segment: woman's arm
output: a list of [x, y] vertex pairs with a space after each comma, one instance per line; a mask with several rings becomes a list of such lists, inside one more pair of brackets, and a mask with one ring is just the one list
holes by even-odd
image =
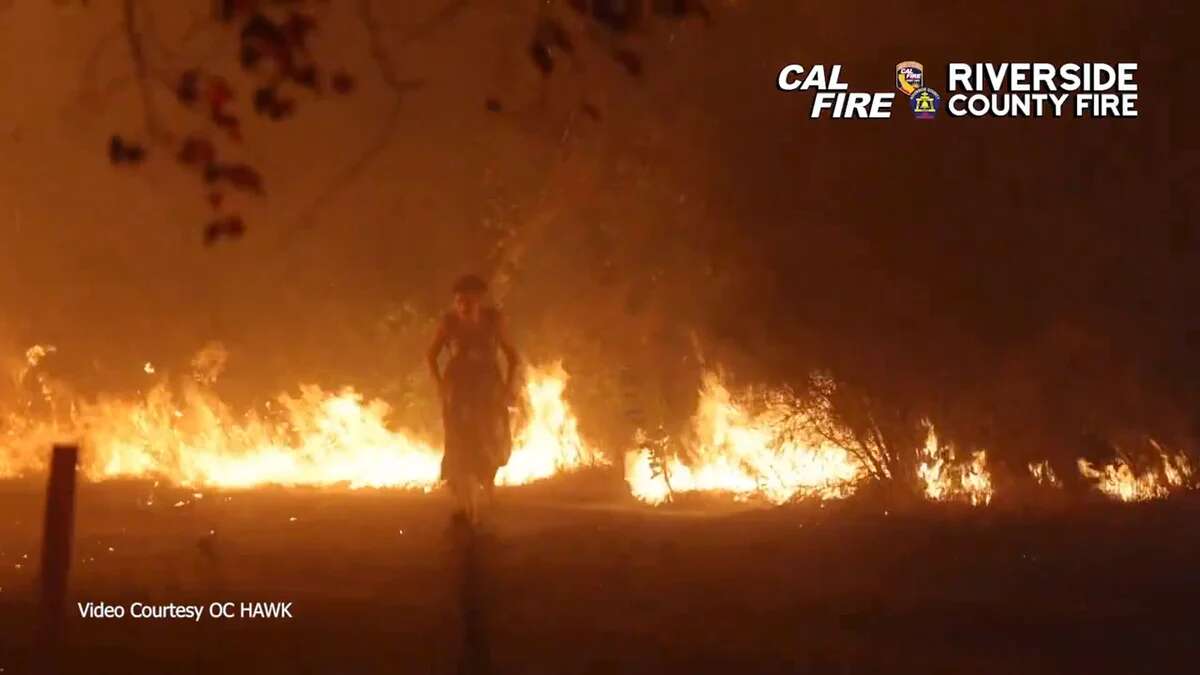
[[438, 362], [440, 355], [448, 340], [448, 334], [444, 320], [439, 320], [437, 329], [435, 335], [427, 353], [427, 363], [431, 374], [437, 386], [440, 394], [443, 389], [443, 376]]
[[511, 339], [502, 314], [497, 313], [496, 325], [498, 345], [505, 357], [507, 372], [505, 382], [511, 392], [515, 397], [516, 391], [511, 389], [515, 386], [517, 372], [520, 362], [520, 357]]

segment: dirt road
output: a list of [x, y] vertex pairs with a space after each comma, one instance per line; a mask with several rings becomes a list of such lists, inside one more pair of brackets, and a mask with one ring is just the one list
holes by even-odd
[[[1138, 505], [1096, 503], [1021, 511], [925, 506], [887, 512], [859, 501], [767, 509], [694, 506], [654, 510], [611, 495], [567, 498], [572, 489], [528, 487], [502, 491], [490, 529], [472, 538], [451, 526], [444, 496], [372, 491], [268, 490], [194, 493], [140, 482], [82, 486], [72, 573], [67, 660], [78, 673], [621, 673], [1113, 673], [1194, 671], [1197, 665], [1196, 608], [1200, 606], [1200, 499]], [[25, 671], [41, 511], [41, 485], [0, 482], [0, 666], [4, 675]], [[291, 619], [83, 619], [76, 602], [210, 605], [219, 602], [290, 602]]]

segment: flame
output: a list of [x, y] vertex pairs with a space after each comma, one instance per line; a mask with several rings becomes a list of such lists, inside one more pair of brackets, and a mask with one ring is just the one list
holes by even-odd
[[1062, 483], [1055, 473], [1049, 462], [1045, 460], [1040, 462], [1027, 464], [1028, 468], [1035, 481], [1040, 485], [1055, 487], [1061, 487]]
[[[125, 477], [161, 478], [184, 486], [247, 487], [267, 484], [432, 489], [439, 481], [441, 449], [423, 436], [389, 426], [390, 405], [380, 399], [369, 400], [349, 387], [332, 392], [313, 385], [302, 385], [297, 393], [282, 394], [266, 405], [266, 412], [252, 411], [237, 416], [208, 386], [225, 363], [222, 351], [208, 347], [193, 363], [198, 372], [176, 392], [162, 380], [138, 400], [108, 399], [72, 402], [70, 423], [33, 422], [21, 415], [8, 414], [4, 425], [5, 451], [0, 451], [0, 477], [17, 476], [39, 468], [51, 441], [78, 438], [84, 449], [82, 472], [91, 480]], [[559, 363], [545, 368], [531, 368], [526, 381], [527, 421], [517, 432], [512, 458], [497, 480], [506, 485], [520, 484], [605, 461], [580, 437], [577, 420], [564, 399], [567, 376]]]
[[991, 480], [986, 461], [986, 450], [973, 452], [969, 463], [956, 463], [954, 447], [940, 443], [932, 424], [927, 422], [927, 437], [922, 452], [925, 459], [918, 467], [918, 477], [923, 481], [925, 494], [928, 498], [939, 501], [950, 500], [966, 501], [974, 506], [990, 504], [993, 492]]
[[56, 347], [52, 345], [41, 345], [35, 344], [28, 348], [25, 353], [25, 361], [29, 368], [35, 367], [47, 356], [57, 351]]
[[[811, 433], [812, 420], [787, 406], [781, 397], [770, 397], [766, 411], [754, 415], [731, 395], [718, 376], [709, 372], [704, 378], [697, 415], [693, 418], [692, 443], [686, 447], [685, 459], [669, 452], [670, 440], [652, 444], [642, 435], [638, 449], [626, 455], [626, 480], [636, 498], [655, 505], [669, 500], [673, 494], [698, 491], [726, 492], [740, 499], [761, 498], [777, 505], [798, 497], [839, 498], [849, 496], [868, 473], [852, 453]], [[928, 432], [924, 451], [925, 461], [917, 469], [927, 497], [934, 500], [962, 500], [977, 506], [991, 502], [993, 490], [984, 450], [973, 453], [969, 463], [956, 463], [953, 447], [939, 443], [932, 425], [927, 423]]]
[[716, 374], [709, 373], [704, 376], [698, 411], [692, 423], [693, 440], [686, 448], [689, 462], [672, 455], [663, 463], [658, 459], [667, 455], [668, 440], [652, 450], [642, 435], [643, 447], [628, 453], [625, 460], [625, 478], [632, 492], [639, 500], [654, 504], [663, 503], [673, 494], [700, 491], [727, 492], [742, 500], [758, 496], [776, 505], [800, 497], [838, 498], [848, 496], [864, 472], [858, 461], [845, 450], [805, 433], [803, 421], [780, 403], [770, 405], [761, 413], [753, 414], [733, 398]]
[[508, 462], [496, 475], [498, 485], [520, 485], [585, 466], [607, 465], [608, 459], [584, 442], [578, 430], [578, 422], [565, 401], [564, 395], [568, 377], [560, 362], [544, 368], [531, 370], [525, 390], [526, 401], [528, 408], [528, 420], [516, 434], [513, 453]]
[[1152, 467], [1139, 475], [1124, 457], [1119, 457], [1115, 462], [1097, 467], [1082, 458], [1077, 463], [1081, 474], [1085, 477], [1096, 481], [1097, 488], [1106, 495], [1126, 502], [1151, 500], [1169, 496], [1172, 490], [1186, 486], [1193, 476], [1193, 471], [1186, 456], [1182, 454], [1170, 455], [1157, 444], [1151, 441], [1160, 454], [1162, 466], [1160, 472]]
[[[240, 488], [262, 485], [403, 488], [429, 491], [439, 483], [441, 448], [426, 435], [392, 426], [390, 405], [349, 388], [330, 390], [305, 384], [248, 412], [236, 413], [211, 389], [228, 361], [224, 348], [215, 343], [205, 346], [192, 361], [193, 376], [173, 386], [163, 376], [141, 398], [76, 399], [39, 367], [56, 349], [48, 345], [31, 346], [10, 374], [25, 396], [18, 408], [0, 411], [0, 479], [42, 470], [49, 445], [71, 439], [83, 445], [82, 472], [90, 481], [141, 476], [186, 486]], [[817, 422], [830, 423], [819, 409], [798, 411], [794, 400], [777, 391], [755, 401], [732, 394], [717, 374], [704, 375], [697, 410], [682, 438], [651, 438], [639, 431], [634, 450], [625, 455], [625, 480], [636, 499], [658, 505], [681, 493], [713, 492], [778, 504], [799, 498], [835, 499], [849, 496], [869, 473], [852, 452], [816, 433]], [[608, 464], [608, 459], [585, 441], [566, 398], [568, 375], [559, 363], [528, 369], [510, 461], [496, 476], [499, 485], [520, 485], [584, 467]], [[974, 451], [967, 460], [957, 459], [954, 447], [941, 441], [928, 422], [916, 475], [927, 499], [985, 505], [992, 501], [993, 487], [985, 450]], [[1178, 489], [1196, 486], [1196, 476], [1186, 454], [1171, 454], [1153, 441], [1162, 463], [1139, 474], [1124, 457], [1101, 467], [1079, 459], [1078, 470], [1105, 494], [1125, 502], [1161, 498]], [[1027, 467], [1038, 484], [1062, 485], [1048, 462], [1035, 462]], [[141, 370], [153, 376], [157, 368], [147, 361]]]

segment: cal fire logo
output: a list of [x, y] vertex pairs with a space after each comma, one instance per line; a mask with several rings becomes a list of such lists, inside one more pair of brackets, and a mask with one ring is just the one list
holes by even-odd
[[894, 92], [878, 93], [850, 92], [847, 84], [841, 81], [842, 65], [833, 65], [827, 73], [825, 66], [819, 64], [807, 69], [800, 64], [790, 64], [782, 68], [778, 76], [777, 85], [781, 91], [815, 91], [810, 118], [821, 118], [827, 111], [830, 117], [836, 119], [885, 119], [890, 117], [894, 96]]
[[896, 86], [904, 95], [909, 97], [910, 107], [916, 119], [934, 119], [939, 108], [941, 100], [940, 95], [934, 90], [925, 86], [924, 79], [924, 67], [921, 63], [914, 61], [904, 61], [896, 65]]
[[[1074, 63], [1056, 64], [1037, 62], [988, 63], [960, 63], [950, 62], [946, 71], [948, 98], [944, 107], [950, 117], [1061, 117], [1072, 114], [1076, 117], [1137, 117], [1138, 87], [1135, 77], [1138, 63]], [[778, 72], [777, 86], [782, 92], [814, 91], [810, 117], [815, 119], [827, 116], [836, 119], [883, 119], [891, 117], [895, 92], [851, 92], [842, 78], [842, 66], [787, 64]], [[934, 119], [942, 107], [942, 97], [928, 82], [928, 70], [918, 61], [903, 61], [895, 66], [895, 88], [908, 99], [913, 116], [918, 119]]]
[[924, 87], [924, 68], [921, 63], [914, 61], [905, 61], [898, 64], [896, 68], [897, 87], [904, 96], [911, 96], [917, 89]]

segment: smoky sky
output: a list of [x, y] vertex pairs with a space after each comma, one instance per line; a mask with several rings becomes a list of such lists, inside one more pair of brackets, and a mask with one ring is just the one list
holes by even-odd
[[[267, 195], [241, 202], [249, 229], [242, 240], [205, 248], [199, 230], [210, 210], [192, 178], [160, 152], [137, 168], [109, 166], [103, 147], [112, 133], [141, 134], [144, 121], [116, 2], [46, 3], [16, 0], [0, 11], [0, 85], [6, 98], [0, 188], [0, 340], [10, 351], [36, 341], [60, 345], [62, 368], [87, 389], [136, 387], [145, 360], [177, 366], [209, 339], [230, 347], [230, 386], [251, 396], [290, 387], [298, 380], [357, 384], [397, 401], [426, 391], [416, 368], [452, 277], [473, 269], [492, 276], [522, 348], [535, 360], [562, 358], [576, 378], [575, 394], [597, 427], [621, 426], [628, 397], [650, 417], [679, 418], [690, 408], [700, 367], [720, 367], [744, 382], [798, 382], [813, 368], [828, 368], [892, 404], [936, 418], [952, 435], [1020, 457], [1088, 435], [1137, 430], [1191, 437], [1200, 337], [1195, 315], [1194, 136], [1185, 130], [1197, 67], [1182, 51], [1189, 10], [1172, 3], [710, 2], [707, 18], [651, 19], [621, 35], [573, 13], [566, 3], [376, 3], [376, 23], [392, 67], [412, 88], [395, 92], [372, 54], [361, 16], [335, 2], [322, 12], [314, 51], [322, 63], [352, 72], [358, 85], [350, 96], [316, 98], [283, 124], [249, 118], [238, 154], [262, 167]], [[1138, 119], [950, 119], [847, 121], [807, 119], [812, 94], [778, 92], [774, 77], [784, 63], [842, 65], [851, 90], [889, 91], [897, 61], [923, 61], [932, 87], [943, 87], [948, 61], [1138, 61]], [[156, 54], [172, 63], [236, 71], [230, 36], [205, 21], [210, 2], [151, 3]], [[547, 76], [530, 61], [528, 43], [546, 15], [562, 21], [578, 46]], [[166, 123], [179, 133], [203, 128], [158, 87], [153, 95]], [[612, 53], [637, 53], [638, 73]]]

